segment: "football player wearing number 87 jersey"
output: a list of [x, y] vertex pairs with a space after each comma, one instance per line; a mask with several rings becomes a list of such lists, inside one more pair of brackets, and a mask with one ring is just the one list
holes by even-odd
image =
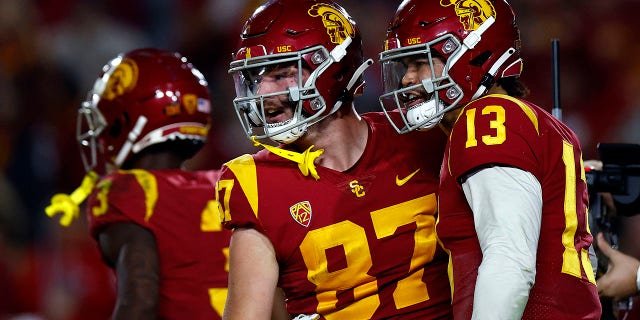
[[[294, 0], [272, 0], [259, 7], [245, 25], [241, 35], [239, 48], [230, 66], [236, 87], [235, 107], [248, 137], [267, 149], [229, 161], [223, 166], [217, 190], [225, 227], [234, 229], [230, 246], [229, 292], [224, 318], [229, 319], [269, 319], [273, 310], [273, 294], [277, 287], [282, 288], [286, 301], [286, 313], [299, 319], [451, 319], [450, 291], [447, 275], [447, 256], [437, 242], [435, 234], [437, 184], [445, 137], [441, 132], [416, 132], [406, 135], [397, 135], [382, 112], [359, 115], [354, 110], [353, 99], [363, 88], [362, 72], [372, 61], [363, 59], [361, 36], [355, 24], [343, 8], [332, 1]], [[260, 139], [271, 139], [281, 144], [277, 147], [262, 143]]]
[[387, 114], [400, 111], [401, 118], [389, 118], [398, 132], [404, 133], [430, 129], [438, 125], [449, 135], [440, 177], [438, 237], [450, 255], [454, 319], [600, 319], [601, 310], [588, 250], [592, 240], [588, 225], [588, 198], [579, 142], [574, 132], [544, 110], [522, 98], [528, 91], [518, 79], [523, 61], [519, 58], [520, 40], [513, 10], [505, 0], [442, 1], [405, 0], [400, 5], [389, 26], [381, 58], [386, 92], [379, 99]]

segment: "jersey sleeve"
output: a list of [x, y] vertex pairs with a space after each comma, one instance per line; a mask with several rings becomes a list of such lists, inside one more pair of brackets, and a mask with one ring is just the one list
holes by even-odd
[[261, 232], [265, 232], [258, 219], [258, 200], [257, 171], [254, 159], [249, 155], [244, 155], [229, 162], [223, 165], [220, 174], [221, 176], [216, 186], [216, 197], [221, 206], [221, 220], [224, 227], [231, 230], [235, 228], [254, 228]]
[[534, 147], [539, 137], [537, 113], [523, 101], [505, 95], [490, 95], [474, 101], [463, 109], [451, 132], [449, 155], [447, 165], [451, 175], [461, 182], [466, 175], [481, 167], [495, 165], [510, 166], [522, 169], [538, 176], [537, 170], [538, 166], [534, 151]]

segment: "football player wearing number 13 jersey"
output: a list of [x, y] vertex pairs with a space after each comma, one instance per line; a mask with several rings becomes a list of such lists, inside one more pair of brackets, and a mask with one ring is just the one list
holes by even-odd
[[449, 136], [440, 178], [438, 237], [450, 254], [454, 317], [460, 319], [600, 319], [601, 310], [588, 253], [592, 238], [588, 225], [588, 199], [579, 140], [569, 128], [542, 109], [520, 98], [528, 92], [518, 79], [523, 63], [519, 57], [520, 41], [513, 11], [505, 0], [472, 2], [449, 0], [435, 1], [405, 0], [400, 5], [389, 27], [384, 50], [380, 55], [386, 92], [380, 99], [384, 109], [401, 110], [400, 122], [390, 118], [399, 133], [430, 129], [438, 124]]
[[[438, 175], [446, 136], [436, 131], [398, 135], [380, 112], [359, 116], [354, 110], [353, 99], [363, 88], [362, 72], [372, 62], [363, 60], [361, 37], [355, 24], [343, 8], [331, 1], [273, 0], [258, 8], [244, 27], [240, 46], [229, 68], [236, 82], [237, 95], [234, 104], [248, 136], [267, 149], [254, 154], [242, 156], [224, 164], [217, 189], [225, 227], [234, 229], [230, 247], [229, 293], [224, 319], [269, 319], [272, 313], [273, 293], [280, 286], [286, 298], [286, 313], [325, 319], [451, 319], [450, 290], [446, 271], [447, 255], [436, 241], [435, 230]], [[267, 137], [281, 144], [278, 148], [257, 142]], [[433, 148], [426, 153], [423, 148], [426, 144]]]

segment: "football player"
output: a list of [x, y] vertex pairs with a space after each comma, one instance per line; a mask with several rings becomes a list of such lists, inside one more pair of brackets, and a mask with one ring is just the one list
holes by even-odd
[[588, 250], [593, 239], [588, 226], [588, 199], [580, 143], [574, 132], [543, 109], [522, 98], [529, 92], [518, 79], [522, 69], [519, 32], [512, 7], [504, 0], [446, 1], [404, 0], [390, 22], [380, 60], [383, 70], [385, 92], [379, 99], [387, 114], [400, 111], [401, 117], [389, 118], [398, 132], [407, 133], [439, 126], [449, 136], [440, 178], [438, 237], [450, 254], [454, 319], [600, 319], [601, 310]]
[[117, 298], [113, 319], [220, 319], [226, 296], [227, 273], [226, 258], [230, 232], [221, 228], [214, 190], [219, 171], [185, 171], [183, 162], [191, 157], [204, 145], [210, 125], [211, 104], [207, 82], [199, 71], [178, 53], [148, 48], [135, 50], [119, 55], [107, 63], [78, 111], [78, 137], [87, 174], [82, 186], [71, 195], [55, 195], [46, 213], [51, 216], [63, 211], [62, 224], [69, 224], [78, 213], [78, 205], [89, 194], [87, 209], [91, 232], [97, 243], [106, 264], [113, 268], [117, 277]]
[[[440, 132], [397, 134], [381, 112], [359, 116], [354, 109], [354, 97], [362, 92], [364, 85], [362, 74], [371, 61], [363, 58], [361, 36], [355, 22], [341, 6], [332, 1], [292, 0], [271, 0], [259, 7], [244, 25], [238, 49], [230, 65], [237, 92], [234, 105], [247, 136], [266, 149], [255, 154], [242, 156], [224, 164], [217, 190], [225, 227], [234, 228], [230, 248], [229, 294], [225, 311], [225, 319], [267, 319], [271, 313], [273, 292], [278, 285], [284, 291], [288, 313], [307, 319], [378, 319], [396, 317], [407, 319], [451, 319], [449, 282], [446, 273], [447, 257], [435, 238], [437, 182], [445, 135]], [[268, 139], [278, 142], [278, 146], [268, 145]]]

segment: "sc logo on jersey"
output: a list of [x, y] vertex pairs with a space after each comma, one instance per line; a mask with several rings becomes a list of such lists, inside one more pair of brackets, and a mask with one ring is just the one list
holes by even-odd
[[352, 192], [353, 193], [359, 198], [364, 197], [366, 193], [365, 194], [364, 188], [359, 182], [358, 180], [354, 180], [349, 183], [349, 186]]

